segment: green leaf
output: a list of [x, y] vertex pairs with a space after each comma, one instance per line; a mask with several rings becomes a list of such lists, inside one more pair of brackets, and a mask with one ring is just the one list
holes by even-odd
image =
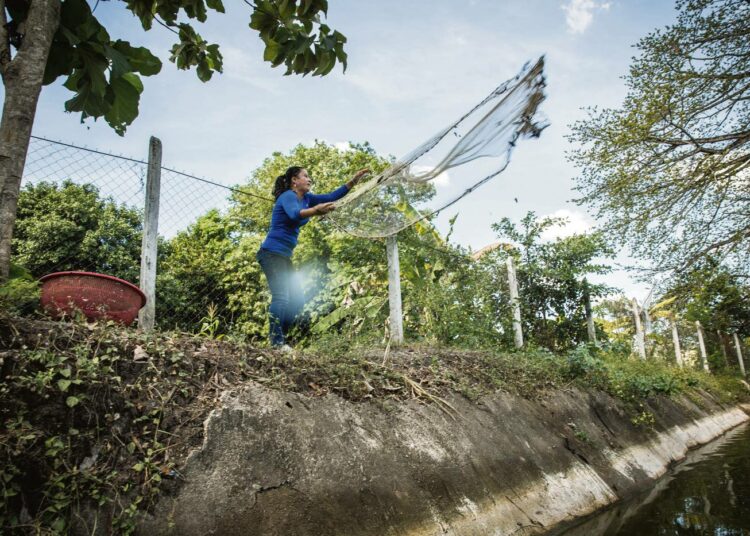
[[295, 4], [294, 0], [281, 0], [281, 3], [279, 5], [279, 10], [280, 18], [284, 20], [289, 20], [293, 18], [295, 14]]
[[197, 66], [196, 71], [198, 77], [202, 82], [206, 82], [210, 80], [212, 76], [213, 72], [211, 68], [208, 60], [204, 58], [204, 60], [200, 61]]
[[331, 71], [335, 65], [335, 56], [331, 53], [323, 49], [319, 49], [318, 56], [318, 67], [313, 74], [315, 76], [323, 76]]
[[146, 47], [132, 47], [129, 42], [119, 40], [113, 43], [113, 48], [126, 57], [133, 71], [137, 72], [144, 76], [151, 76], [159, 73], [162, 67], [161, 60], [150, 52]]
[[68, 112], [82, 112], [82, 121], [88, 117], [100, 117], [104, 115], [109, 107], [103, 96], [99, 95], [93, 93], [89, 84], [84, 84], [79, 90], [73, 98], [65, 102], [65, 110]]
[[218, 44], [213, 44], [206, 46], [206, 50], [207, 56], [210, 61], [211, 68], [215, 71], [219, 72], [223, 72], [223, 57], [220, 52]]
[[109, 67], [109, 61], [103, 52], [103, 47], [101, 52], [88, 44], [82, 44], [77, 47], [80, 62], [81, 78], [81, 84], [88, 85], [91, 92], [95, 95], [103, 96], [106, 91], [107, 84], [105, 73]]
[[132, 68], [127, 58], [119, 51], [107, 45], [104, 45], [104, 49], [106, 56], [111, 60], [111, 76], [116, 79], [126, 73], [131, 72]]
[[55, 534], [62, 534], [65, 532], [66, 522], [65, 518], [61, 517], [57, 517], [53, 522], [50, 527]]
[[272, 40], [266, 42], [266, 47], [264, 53], [264, 61], [274, 62], [277, 58], [281, 50], [280, 44]]
[[252, 13], [249, 24], [250, 28], [259, 31], [262, 37], [268, 34], [279, 25], [278, 24], [275, 18], [264, 11], [257, 10]]
[[66, 379], [59, 379], [57, 383], [58, 387], [62, 392], [66, 392], [70, 385], [71, 385], [71, 381]]
[[88, 4], [85, 0], [64, 0], [61, 5], [60, 18], [60, 27], [73, 31], [84, 21], [85, 21], [92, 16], [91, 10]]
[[207, 0], [206, 3], [209, 8], [214, 10], [218, 12], [225, 13], [225, 9], [223, 4], [221, 0]]
[[133, 73], [127, 73], [121, 77], [113, 79], [110, 84], [112, 92], [112, 98], [110, 107], [105, 116], [105, 120], [118, 134], [123, 135], [126, 129], [138, 115], [138, 109], [140, 94], [143, 89], [142, 83], [139, 77]]
[[313, 3], [314, 0], [302, 0], [302, 1], [298, 9], [298, 16], [302, 17], [303, 16], [307, 13]]
[[68, 407], [72, 408], [76, 406], [76, 405], [80, 403], [80, 399], [78, 397], [72, 396], [68, 396], [66, 400], [66, 403]]

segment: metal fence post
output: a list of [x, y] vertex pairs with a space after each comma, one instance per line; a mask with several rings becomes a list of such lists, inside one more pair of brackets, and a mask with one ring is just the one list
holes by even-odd
[[518, 350], [523, 347], [523, 336], [521, 318], [520, 300], [517, 281], [516, 272], [512, 256], [508, 256], [506, 261], [512, 310], [513, 314], [513, 320], [514, 340], [515, 346]]
[[139, 327], [144, 330], [153, 330], [155, 323], [155, 296], [158, 229], [160, 186], [162, 151], [161, 141], [155, 137], [150, 137], [144, 214], [144, 222], [141, 253], [141, 264], [139, 284], [147, 299], [145, 306], [139, 311]]
[[388, 267], [389, 293], [390, 323], [390, 341], [392, 345], [399, 345], [403, 343], [403, 331], [402, 310], [400, 276], [400, 270], [397, 239], [395, 234], [386, 238], [386, 243]]

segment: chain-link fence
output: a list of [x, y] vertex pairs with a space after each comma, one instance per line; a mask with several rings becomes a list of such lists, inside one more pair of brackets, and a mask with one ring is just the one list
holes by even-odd
[[[37, 278], [54, 272], [69, 271], [94, 272], [114, 276], [139, 285], [148, 162], [33, 136], [31, 141], [23, 178], [13, 245], [13, 262], [26, 268]], [[261, 295], [230, 302], [228, 287], [237, 287], [240, 282], [231, 280], [217, 265], [228, 255], [236, 254], [237, 241], [236, 230], [226, 224], [231, 195], [244, 195], [236, 189], [161, 166], [161, 189], [158, 220], [159, 247], [156, 286], [156, 326], [192, 331], [226, 329], [242, 315], [243, 302], [264, 301]], [[248, 261], [254, 262], [251, 249], [258, 244], [244, 244], [243, 253]], [[214, 247], [198, 250], [194, 245], [199, 241]], [[250, 270], [250, 278], [258, 278], [258, 270]], [[270, 203], [264, 199], [255, 199], [261, 203]]]

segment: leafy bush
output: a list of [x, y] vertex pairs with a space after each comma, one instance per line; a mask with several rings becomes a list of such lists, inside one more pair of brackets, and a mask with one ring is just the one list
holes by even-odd
[[30, 272], [21, 266], [11, 263], [9, 277], [8, 281], [0, 286], [0, 308], [11, 314], [28, 314], [35, 310], [39, 303], [40, 293], [38, 281], [34, 279]]
[[603, 371], [605, 367], [604, 362], [597, 357], [598, 350], [595, 346], [588, 344], [579, 344], [576, 348], [568, 352], [567, 357], [568, 371], [569, 377], [576, 378]]

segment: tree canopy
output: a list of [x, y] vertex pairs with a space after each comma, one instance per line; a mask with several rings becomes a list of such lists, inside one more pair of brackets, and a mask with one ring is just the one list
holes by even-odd
[[[161, 61], [150, 50], [113, 37], [99, 21], [86, 0], [62, 0], [58, 27], [53, 38], [42, 82], [46, 85], [66, 76], [64, 86], [75, 95], [64, 104], [67, 112], [81, 112], [81, 119], [103, 117], [116, 132], [122, 135], [138, 114], [138, 106], [143, 87], [140, 77], [158, 74], [162, 66]], [[347, 56], [344, 50], [345, 36], [320, 21], [328, 9], [327, 0], [259, 0], [254, 2], [247, 2], [251, 29], [257, 31], [265, 46], [264, 59], [274, 66], [286, 65], [286, 73], [324, 75], [331, 71], [337, 62], [346, 67]], [[171, 61], [180, 69], [195, 68], [198, 78], [207, 82], [215, 72], [222, 72], [222, 57], [218, 44], [207, 43], [188, 21], [206, 22], [210, 12], [224, 13], [225, 9], [221, 0], [125, 0], [125, 7], [139, 19], [144, 30], [150, 30], [155, 24], [175, 33], [177, 41], [171, 49]], [[10, 57], [13, 48], [20, 49], [26, 36], [24, 26], [31, 4], [28, 0], [7, 1], [2, 12], [6, 35], [0, 35], [0, 52]]]
[[577, 202], [593, 207], [611, 239], [628, 244], [635, 254], [651, 261], [654, 271], [681, 270], [708, 254], [724, 260], [738, 272], [747, 274], [750, 248], [750, 170], [750, 39], [750, 3], [744, 0], [678, 0], [678, 22], [644, 37], [637, 45], [639, 52], [625, 78], [628, 94], [619, 109], [590, 109], [588, 118], [573, 124], [570, 140], [578, 145], [569, 156], [582, 171], [575, 184], [582, 197]]
[[14, 260], [30, 271], [37, 278], [53, 272], [75, 270], [96, 271], [137, 282], [140, 261], [141, 215], [138, 210], [118, 204], [111, 198], [102, 197], [97, 188], [90, 184], [77, 184], [67, 181], [61, 184], [44, 182], [27, 185], [20, 193], [17, 226], [13, 242]]

